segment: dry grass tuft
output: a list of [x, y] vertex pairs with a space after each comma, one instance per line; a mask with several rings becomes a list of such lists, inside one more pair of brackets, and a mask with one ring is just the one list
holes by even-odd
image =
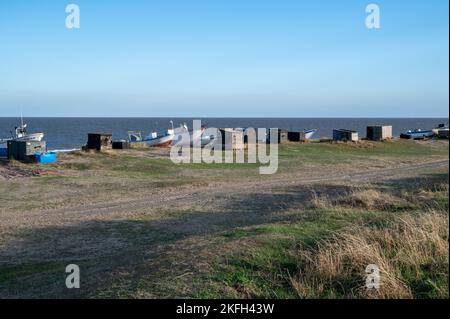
[[[299, 249], [293, 252], [298, 261], [300, 271], [289, 279], [290, 283], [300, 298], [323, 297], [365, 298], [403, 298], [424, 297], [427, 292], [433, 290], [434, 297], [448, 298], [448, 261], [449, 246], [448, 239], [448, 220], [447, 216], [435, 213], [429, 213], [425, 215], [409, 215], [392, 220], [382, 228], [365, 226], [355, 226], [328, 240], [323, 241], [314, 249], [303, 250]], [[370, 264], [376, 264], [381, 270], [381, 286], [379, 290], [365, 288], [366, 268]], [[446, 287], [442, 288], [442, 281], [438, 286], [435, 281], [443, 278]], [[428, 283], [429, 289], [423, 287], [423, 282]], [[422, 283], [420, 287], [415, 287], [416, 283]]]
[[331, 208], [333, 205], [333, 201], [326, 195], [319, 195], [314, 191], [311, 192], [310, 201], [310, 208], [317, 209], [322, 209]]
[[[413, 202], [431, 202], [435, 204], [436, 193], [448, 194], [449, 190], [449, 183], [433, 183], [429, 184], [421, 185], [419, 192], [409, 191], [405, 191], [402, 195], [402, 199], [403, 197], [406, 201]], [[446, 206], [440, 208], [447, 210]]]
[[388, 193], [383, 193], [379, 191], [372, 189], [365, 190], [355, 190], [348, 195], [349, 196], [342, 197], [338, 199], [338, 204], [352, 207], [363, 208], [371, 210], [375, 209], [382, 210], [389, 210], [402, 204], [404, 201], [400, 198]]
[[314, 209], [323, 209], [335, 207], [343, 207], [362, 208], [370, 210], [391, 210], [394, 208], [405, 204], [406, 200], [389, 193], [385, 193], [372, 189], [355, 189], [346, 195], [342, 195], [332, 199], [329, 195], [319, 195], [313, 191], [311, 195], [310, 206]]

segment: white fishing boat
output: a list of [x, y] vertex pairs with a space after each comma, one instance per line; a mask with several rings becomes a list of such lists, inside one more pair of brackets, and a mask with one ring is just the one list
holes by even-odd
[[[200, 130], [196, 131], [190, 131], [186, 124], [187, 123], [182, 123], [177, 131], [177, 137], [178, 139], [174, 141], [174, 144], [178, 146], [189, 147], [202, 147], [200, 148], [209, 147], [213, 147], [217, 137], [216, 135], [204, 135], [205, 129], [206, 131], [206, 126], [202, 126]], [[188, 136], [183, 137], [184, 134], [187, 134]]]
[[23, 141], [38, 141], [38, 142], [42, 141], [43, 137], [44, 137], [44, 133], [33, 133], [29, 134], [26, 130], [27, 124], [23, 124], [19, 127], [15, 127], [15, 136], [14, 140]]
[[[433, 132], [437, 135], [438, 135], [442, 132], [448, 132], [449, 130], [449, 125], [447, 124], [439, 124], [436, 128], [432, 129]], [[448, 133], [447, 134], [448, 136]]]
[[317, 132], [317, 129], [304, 129], [305, 139], [309, 140], [310, 139], [311, 139], [313, 135]]
[[142, 139], [141, 133], [133, 131], [128, 132], [130, 143], [142, 142], [150, 146], [159, 146], [157, 147], [167, 146], [171, 145], [173, 140], [175, 136], [174, 132], [173, 123], [174, 122], [170, 121], [171, 125], [171, 128], [164, 132], [159, 133], [154, 131], [147, 136]]
[[434, 136], [435, 136], [435, 132], [432, 130], [426, 130], [416, 129], [414, 130], [409, 130], [405, 133], [403, 133], [399, 136], [402, 138], [407, 139], [421, 140], [420, 139], [430, 138]]
[[42, 141], [44, 137], [44, 133], [28, 133], [27, 130], [27, 124], [25, 124], [24, 125], [22, 115], [21, 118], [21, 125], [17, 127], [15, 127], [14, 132], [15, 133], [11, 132], [11, 136], [10, 138], [6, 138], [0, 139], [0, 144], [6, 144], [6, 142], [11, 140], [22, 141], [34, 141], [38, 142]]

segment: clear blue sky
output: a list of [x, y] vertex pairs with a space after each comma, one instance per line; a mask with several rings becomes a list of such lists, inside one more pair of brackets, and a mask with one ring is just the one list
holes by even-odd
[[[350, 0], [148, 0], [110, 0], [34, 1], [0, 1], [0, 116], [18, 116], [21, 108], [26, 116], [183, 116], [288, 117], [448, 117], [449, 86], [448, 0], [395, 0], [377, 1], [381, 9], [381, 30], [370, 30], [365, 27], [365, 7], [372, 1]], [[65, 29], [65, 6], [71, 2], [78, 4], [81, 10], [81, 30]]]

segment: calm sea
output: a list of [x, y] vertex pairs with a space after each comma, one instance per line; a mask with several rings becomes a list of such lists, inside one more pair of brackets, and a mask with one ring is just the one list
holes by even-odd
[[[49, 149], [79, 148], [87, 142], [87, 132], [112, 132], [114, 140], [127, 138], [127, 132], [133, 130], [142, 132], [143, 136], [153, 130], [162, 131], [169, 127], [169, 121], [173, 120], [175, 127], [184, 122], [191, 128], [193, 118], [24, 118], [24, 122], [28, 124], [28, 132], [44, 132]], [[291, 130], [301, 130], [307, 128], [315, 128], [319, 130], [314, 138], [332, 136], [332, 128], [344, 128], [358, 131], [363, 138], [366, 134], [366, 125], [379, 124], [392, 125], [395, 137], [404, 131], [417, 128], [426, 129], [434, 128], [441, 123], [448, 124], [448, 118], [408, 118], [404, 119], [396, 118], [389, 119], [361, 118], [246, 118], [195, 118], [202, 120], [202, 124], [219, 128], [223, 127], [244, 128], [248, 127], [259, 128], [279, 128]], [[10, 131], [20, 124], [20, 118], [0, 118], [0, 138], [10, 137]]]

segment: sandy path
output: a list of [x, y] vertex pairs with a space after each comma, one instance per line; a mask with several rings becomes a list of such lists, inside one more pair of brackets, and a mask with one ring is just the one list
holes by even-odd
[[215, 201], [226, 200], [226, 197], [235, 196], [242, 196], [246, 194], [256, 194], [262, 191], [266, 192], [275, 189], [290, 187], [310, 185], [317, 183], [332, 182], [361, 183], [379, 181], [395, 178], [413, 176], [425, 169], [445, 168], [449, 166], [449, 160], [436, 161], [383, 169], [377, 169], [353, 173], [344, 172], [329, 176], [323, 176], [312, 178], [301, 178], [297, 176], [283, 177], [269, 176], [267, 180], [237, 183], [223, 183], [186, 189], [168, 189], [158, 194], [154, 194], [142, 199], [127, 200], [116, 202], [104, 202], [86, 206], [78, 206], [47, 210], [23, 212], [19, 214], [5, 213], [1, 214], [0, 229], [13, 227], [24, 228], [54, 225], [68, 225], [82, 221], [116, 219], [124, 219], [144, 211], [148, 213], [160, 209], [186, 207], [205, 204], [211, 204]]

